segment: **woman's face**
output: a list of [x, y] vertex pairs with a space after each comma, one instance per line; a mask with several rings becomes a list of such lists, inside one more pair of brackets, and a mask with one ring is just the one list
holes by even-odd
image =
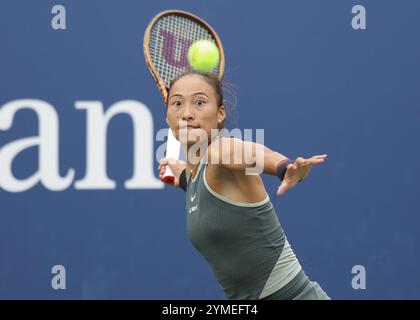
[[197, 138], [202, 143], [204, 138], [211, 139], [211, 129], [217, 129], [220, 122], [224, 121], [225, 115], [225, 111], [223, 106], [218, 107], [216, 93], [212, 86], [200, 75], [187, 75], [178, 79], [173, 85], [169, 93], [167, 113], [167, 122], [177, 139], [181, 142], [190, 146], [197, 142]]

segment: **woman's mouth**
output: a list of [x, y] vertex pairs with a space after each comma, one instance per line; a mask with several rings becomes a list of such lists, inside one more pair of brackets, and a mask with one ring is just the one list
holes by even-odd
[[199, 128], [199, 126], [190, 124], [181, 126], [180, 125], [180, 129], [186, 129], [184, 128], [191, 129], [195, 129]]

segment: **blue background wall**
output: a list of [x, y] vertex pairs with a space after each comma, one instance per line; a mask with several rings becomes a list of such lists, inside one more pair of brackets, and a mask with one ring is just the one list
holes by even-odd
[[[331, 297], [341, 299], [420, 299], [419, 216], [418, 202], [420, 173], [418, 168], [420, 127], [419, 2], [415, 1], [221, 1], [0, 1], [0, 107], [11, 100], [28, 98], [44, 100], [53, 105], [60, 116], [60, 169], [63, 176], [71, 166], [76, 169], [76, 180], [85, 175], [86, 113], [74, 108], [75, 100], [99, 100], [107, 107], [120, 100], [131, 99], [143, 102], [153, 113], [155, 131], [165, 127], [163, 103], [144, 61], [141, 44], [146, 25], [158, 11], [175, 8], [193, 12], [211, 24], [218, 32], [225, 47], [227, 66], [225, 78], [235, 86], [238, 98], [236, 116], [238, 128], [264, 128], [266, 145], [290, 157], [328, 153], [326, 164], [314, 168], [307, 180], [280, 198], [276, 197], [277, 179], [267, 176], [264, 180], [281, 222], [298, 257], [311, 279], [318, 281]], [[0, 189], [0, 298], [97, 299], [223, 299], [224, 295], [206, 263], [190, 244], [186, 233], [183, 191], [167, 188], [156, 190], [127, 190], [122, 183], [132, 175], [132, 128], [130, 118], [121, 114], [110, 123], [108, 138], [108, 176], [118, 182], [115, 190], [76, 190], [73, 186], [61, 192], [53, 192], [40, 185], [19, 194]], [[38, 134], [37, 116], [31, 111], [19, 111], [10, 130], [0, 132], [0, 147], [20, 138]], [[38, 169], [37, 148], [31, 148], [17, 157], [13, 167], [16, 177], [26, 178]], [[63, 4], [67, 11], [67, 31], [56, 31], [51, 28], [51, 7], [56, 4]], [[51, 289], [51, 267], [58, 264], [65, 265], [67, 273], [67, 290]], [[367, 30], [353, 30], [351, 8], [357, 4], [365, 5], [367, 12]], [[351, 285], [353, 265], [364, 265], [367, 272], [366, 290], [354, 290]]]

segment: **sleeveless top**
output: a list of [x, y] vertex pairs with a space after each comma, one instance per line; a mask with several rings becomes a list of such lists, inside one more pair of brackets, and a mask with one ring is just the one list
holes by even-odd
[[187, 227], [188, 235], [193, 245], [207, 261], [228, 299], [262, 299], [279, 290], [285, 286], [302, 271], [301, 267], [286, 238], [273, 206], [268, 195], [263, 201], [256, 203], [244, 203], [233, 201], [222, 196], [211, 189], [206, 180], [205, 176], [207, 164], [204, 156], [200, 162], [196, 175], [189, 178], [186, 193]]

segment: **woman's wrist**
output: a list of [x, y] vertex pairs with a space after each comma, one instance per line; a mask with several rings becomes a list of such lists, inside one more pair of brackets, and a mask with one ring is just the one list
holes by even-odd
[[285, 174], [287, 170], [287, 166], [292, 163], [295, 162], [289, 159], [285, 159], [278, 163], [276, 169], [276, 174], [278, 178], [282, 181], [284, 178]]
[[[283, 179], [284, 181], [284, 177], [287, 170], [288, 165], [294, 163], [294, 161], [289, 159], [285, 159], [287, 160], [283, 160], [277, 165], [276, 174], [282, 182]], [[299, 183], [304, 179], [301, 179], [297, 182]]]
[[186, 170], [185, 168], [181, 173], [179, 179], [179, 187], [185, 191], [186, 191], [187, 187]]

